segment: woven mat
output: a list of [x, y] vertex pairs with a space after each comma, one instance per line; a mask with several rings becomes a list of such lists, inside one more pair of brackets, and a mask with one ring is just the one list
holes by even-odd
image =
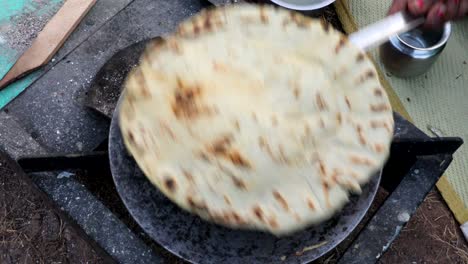
[[[445, 174], [437, 184], [438, 188], [457, 219], [461, 223], [468, 222], [468, 88], [468, 21], [462, 21], [453, 25], [451, 37], [443, 53], [428, 73], [419, 77], [404, 79], [399, 79], [386, 73], [379, 59], [377, 51], [371, 52], [380, 72], [382, 83], [387, 91], [395, 111], [400, 113], [429, 135], [435, 131], [446, 136], [458, 136], [463, 138], [466, 143], [462, 147], [455, 155], [453, 162]], [[336, 9], [344, 28], [347, 33], [351, 33], [362, 27], [385, 17], [392, 0], [338, 0], [335, 4]]]

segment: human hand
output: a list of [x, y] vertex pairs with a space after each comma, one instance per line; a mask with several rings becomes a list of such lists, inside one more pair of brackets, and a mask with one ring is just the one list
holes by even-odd
[[426, 16], [426, 21], [425, 26], [432, 28], [438, 28], [442, 27], [445, 22], [451, 20], [455, 20], [466, 17], [468, 14], [468, 0], [393, 0], [392, 6], [389, 11], [389, 15], [403, 10], [408, 10], [412, 14], [416, 16]]

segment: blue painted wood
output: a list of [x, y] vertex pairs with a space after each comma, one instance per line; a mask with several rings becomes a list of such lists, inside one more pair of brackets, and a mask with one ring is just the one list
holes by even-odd
[[[20, 56], [29, 46], [37, 34], [51, 17], [55, 14], [65, 0], [2, 0], [0, 3], [0, 78], [4, 76]], [[31, 74], [0, 91], [0, 109], [12, 100], [31, 84], [35, 80], [40, 76], [37, 72]]]

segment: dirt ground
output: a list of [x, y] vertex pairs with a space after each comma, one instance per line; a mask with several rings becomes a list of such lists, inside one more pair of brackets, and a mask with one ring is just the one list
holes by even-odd
[[30, 263], [109, 263], [108, 259], [103, 252], [99, 254], [102, 250], [97, 247], [70, 221], [51, 204], [42, 192], [38, 190], [26, 176], [16, 173], [9, 163], [2, 159], [0, 154], [0, 264]]
[[452, 264], [461, 263], [468, 263], [468, 247], [464, 237], [459, 228], [457, 222], [438, 191], [432, 190], [426, 198], [422, 205], [418, 209], [416, 213], [411, 219], [402, 231], [387, 253], [383, 255], [380, 263], [386, 264], [403, 263], [425, 263], [429, 264], [434, 263], [448, 263]]

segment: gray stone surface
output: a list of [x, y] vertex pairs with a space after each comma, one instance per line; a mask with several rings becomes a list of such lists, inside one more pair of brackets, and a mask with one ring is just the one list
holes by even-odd
[[75, 180], [73, 175], [62, 173], [36, 173], [31, 175], [32, 179], [41, 189], [47, 193], [62, 210], [66, 211], [71, 218], [78, 223], [89, 236], [94, 240], [119, 263], [162, 263], [162, 258], [158, 257], [151, 249], [140, 240], [107, 208], [93, 196], [89, 192], [86, 188]]
[[203, 5], [201, 1], [191, 0], [135, 0], [128, 6], [84, 42], [63, 60], [45, 74], [30, 87], [19, 97], [7, 106], [11, 113], [29, 133], [33, 134], [38, 142], [54, 152], [71, 152], [94, 149], [108, 135], [108, 122], [103, 117], [92, 112], [80, 104], [78, 98], [83, 96], [83, 92], [90, 83], [99, 68], [117, 51], [135, 42], [172, 31], [180, 21], [199, 11]]
[[12, 158], [17, 159], [25, 156], [45, 154], [46, 150], [41, 146], [32, 138], [30, 134], [25, 131], [13, 117], [4, 112], [0, 112], [0, 148], [4, 149]]

